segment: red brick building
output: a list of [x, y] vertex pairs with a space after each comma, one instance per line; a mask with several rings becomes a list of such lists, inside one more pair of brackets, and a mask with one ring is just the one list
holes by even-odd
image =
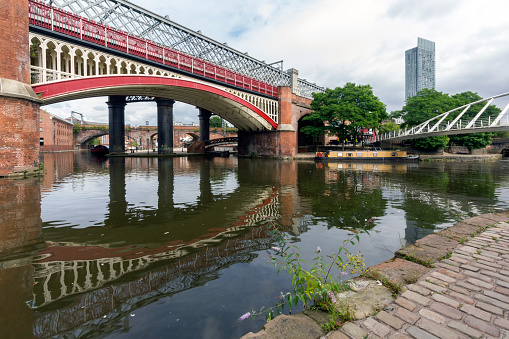
[[75, 140], [73, 132], [73, 124], [63, 119], [45, 111], [41, 110], [40, 113], [40, 150], [47, 152], [71, 150], [75, 149]]

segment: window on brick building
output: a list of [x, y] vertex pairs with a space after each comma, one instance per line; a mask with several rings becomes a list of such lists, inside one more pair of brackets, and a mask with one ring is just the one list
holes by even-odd
[[40, 146], [44, 146], [44, 138], [40, 138]]

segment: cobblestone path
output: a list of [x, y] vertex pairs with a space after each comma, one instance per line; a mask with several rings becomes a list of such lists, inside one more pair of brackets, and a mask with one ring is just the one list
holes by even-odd
[[422, 339], [433, 338], [500, 338], [509, 339], [509, 224], [505, 222], [493, 222], [483, 232], [468, 240], [460, 239], [460, 243], [447, 259], [443, 259], [413, 284], [407, 285], [402, 294], [388, 307], [374, 316], [361, 320], [345, 324], [341, 329], [330, 333], [322, 338], [334, 339], [343, 338], [416, 338]]

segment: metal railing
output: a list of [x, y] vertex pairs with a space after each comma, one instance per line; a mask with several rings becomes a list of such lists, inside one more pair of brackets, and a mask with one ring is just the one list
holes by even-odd
[[[509, 104], [496, 116], [487, 115], [487, 108], [492, 104], [495, 99], [509, 97], [509, 93], [502, 94], [487, 98], [459, 107], [436, 116], [416, 126], [402, 130], [378, 135], [377, 141], [390, 140], [402, 140], [411, 139], [434, 136], [475, 133], [504, 130], [509, 130], [509, 118], [506, 114], [509, 109]], [[468, 113], [472, 106], [482, 103], [486, 103], [483, 107], [474, 117], [470, 118]]]
[[[191, 30], [124, 0], [45, 0], [41, 1], [29, 0], [29, 18], [31, 24], [133, 55], [235, 86], [274, 97], [278, 95], [277, 86], [291, 86], [291, 75], [285, 72], [281, 61], [279, 68], [249, 56], [203, 35]], [[312, 99], [312, 92], [323, 92], [324, 88], [303, 79], [298, 79], [299, 95]]]

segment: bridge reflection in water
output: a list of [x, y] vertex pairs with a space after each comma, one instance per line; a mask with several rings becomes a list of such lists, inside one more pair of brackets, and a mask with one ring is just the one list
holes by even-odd
[[97, 161], [86, 156], [64, 153], [44, 155], [46, 175], [42, 180], [0, 181], [0, 306], [0, 337], [79, 337], [135, 335], [149, 332], [155, 337], [170, 332], [177, 337], [238, 337], [263, 326], [263, 319], [236, 324], [235, 319], [247, 310], [269, 305], [275, 296], [292, 286], [285, 274], [276, 275], [263, 250], [271, 246], [265, 218], [275, 219], [299, 245], [306, 260], [311, 261], [318, 244], [325, 253], [332, 253], [355, 226], [353, 220], [362, 221], [376, 217], [370, 237], [363, 238], [357, 249], [364, 253], [368, 266], [390, 259], [403, 242], [408, 243], [468, 216], [490, 212], [495, 208], [508, 208], [509, 183], [506, 164], [379, 164], [292, 162], [237, 158], [115, 159]]
[[[247, 262], [252, 259], [252, 252], [270, 248], [270, 240], [264, 222], [266, 218], [277, 219], [281, 218], [278, 193], [272, 186], [249, 191], [249, 196], [234, 190], [222, 198], [214, 197], [211, 187], [211, 168], [204, 160], [195, 160], [200, 172], [198, 204], [190, 208], [179, 209], [174, 206], [174, 159], [157, 159], [158, 196], [157, 209], [131, 211], [126, 198], [126, 159], [113, 157], [109, 162], [109, 212], [105, 217], [104, 226], [86, 230], [93, 244], [55, 242], [39, 252], [32, 264], [35, 269], [32, 307], [36, 309], [34, 336], [44, 337], [67, 332], [79, 326], [81, 331], [93, 331], [95, 327], [114, 322], [138, 308], [141, 303], [186, 290], [202, 282], [202, 276], [235, 263]], [[190, 233], [187, 239], [158, 244], [158, 234], [175, 220], [196, 219], [195, 212], [199, 214], [210, 208], [220, 210], [232, 204], [231, 200], [243, 199], [242, 208], [234, 212], [236, 221], [229, 227], [213, 227], [214, 221], [205, 224], [185, 222]], [[150, 234], [134, 241], [122, 235], [122, 231], [143, 224], [151, 225]], [[116, 243], [124, 243], [122, 247], [112, 246], [109, 237], [116, 237]], [[48, 229], [49, 239], [54, 239], [51, 235], [59, 229]], [[109, 233], [106, 238], [98, 235]], [[74, 230], [79, 234], [83, 230]]]

